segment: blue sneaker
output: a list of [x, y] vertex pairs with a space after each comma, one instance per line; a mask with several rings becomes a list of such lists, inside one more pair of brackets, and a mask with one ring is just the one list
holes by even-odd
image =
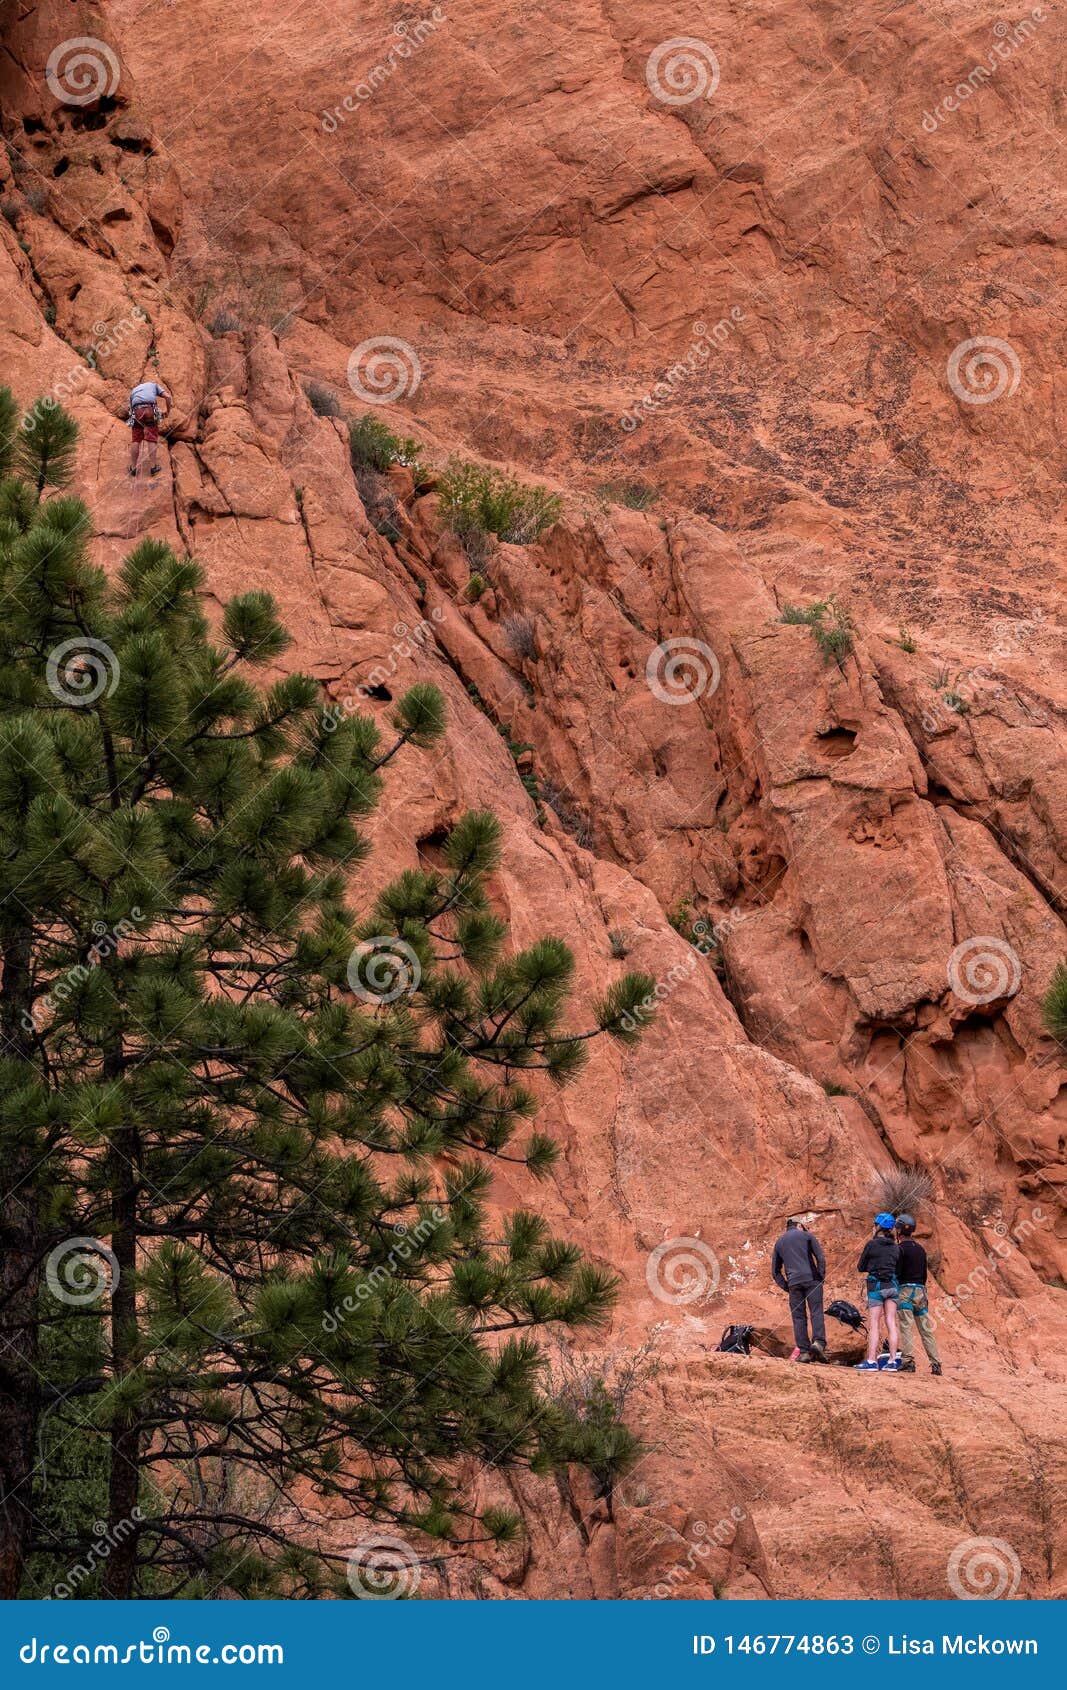
[[875, 1372], [880, 1370], [878, 1363], [865, 1360], [859, 1364], [856, 1364], [854, 1370], [866, 1372]]

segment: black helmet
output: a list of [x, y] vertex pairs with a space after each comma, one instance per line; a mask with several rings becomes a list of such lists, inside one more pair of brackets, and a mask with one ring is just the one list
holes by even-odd
[[916, 1223], [914, 1217], [907, 1212], [898, 1216], [896, 1220], [896, 1226], [898, 1230], [914, 1231]]

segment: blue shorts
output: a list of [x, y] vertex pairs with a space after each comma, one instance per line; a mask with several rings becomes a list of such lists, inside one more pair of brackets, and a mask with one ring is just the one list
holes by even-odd
[[888, 1301], [897, 1301], [899, 1294], [899, 1285], [896, 1278], [883, 1282], [871, 1273], [867, 1275], [867, 1300], [868, 1306], [881, 1306]]

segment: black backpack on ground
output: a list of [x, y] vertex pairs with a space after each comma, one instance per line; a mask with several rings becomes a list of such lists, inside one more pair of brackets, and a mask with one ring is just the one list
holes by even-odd
[[864, 1324], [862, 1315], [856, 1306], [845, 1300], [839, 1299], [832, 1302], [827, 1308], [826, 1313], [854, 1330], [859, 1330]]
[[730, 1325], [724, 1331], [717, 1350], [721, 1352], [749, 1355], [751, 1336], [754, 1329], [751, 1325]]

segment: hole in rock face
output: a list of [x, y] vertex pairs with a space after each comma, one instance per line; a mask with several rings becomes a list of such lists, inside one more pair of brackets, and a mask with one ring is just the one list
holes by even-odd
[[448, 831], [443, 825], [419, 837], [416, 843], [416, 847], [420, 863], [429, 869], [442, 870], [447, 866], [444, 851], [448, 836]]
[[388, 702], [392, 700], [392, 694], [387, 687], [381, 684], [375, 684], [364, 688], [366, 695], [371, 698], [381, 702]]
[[854, 751], [857, 735], [855, 730], [839, 726], [818, 733], [817, 740], [819, 750], [822, 755], [834, 759], [847, 757]]
[[131, 221], [133, 216], [127, 207], [116, 207], [103, 215], [100, 221], [102, 226], [108, 226]]
[[58, 160], [53, 170], [53, 175], [56, 179], [66, 173], [70, 166], [70, 162], [69, 158], [63, 157]]
[[23, 120], [23, 130], [27, 135], [31, 135], [41, 133], [45, 131], [46, 127], [45, 123], [40, 119], [30, 116], [26, 116]]

